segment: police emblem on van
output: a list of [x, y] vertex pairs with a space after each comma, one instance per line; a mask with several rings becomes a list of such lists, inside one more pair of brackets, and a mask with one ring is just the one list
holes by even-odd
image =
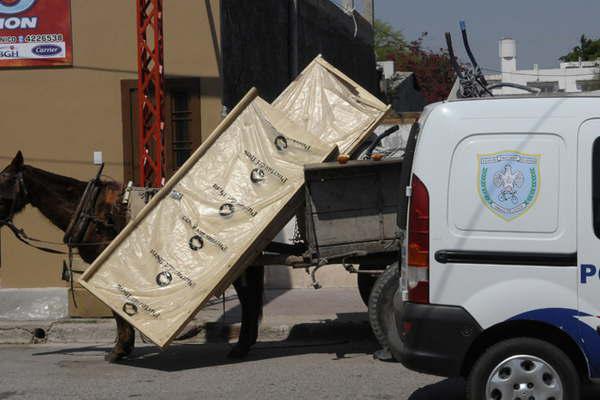
[[521, 153], [517, 151], [509, 150], [491, 154], [478, 154], [479, 163], [478, 188], [480, 197], [483, 202], [493, 213], [507, 221], [510, 221], [522, 215], [533, 206], [537, 199], [540, 185], [539, 161], [541, 156]]

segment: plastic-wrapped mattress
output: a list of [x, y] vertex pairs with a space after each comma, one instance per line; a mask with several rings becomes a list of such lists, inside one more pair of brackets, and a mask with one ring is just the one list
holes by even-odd
[[[352, 146], [373, 130], [388, 109], [327, 64], [317, 58], [285, 93], [287, 101], [274, 107], [257, 97], [255, 89], [250, 92], [140, 213], [107, 248], [81, 278], [80, 283], [162, 348], [168, 344], [211, 296], [225, 289], [248, 266], [292, 216], [302, 199], [303, 165], [323, 161], [337, 152], [337, 145]], [[314, 79], [314, 72], [319, 73], [319, 80]]]

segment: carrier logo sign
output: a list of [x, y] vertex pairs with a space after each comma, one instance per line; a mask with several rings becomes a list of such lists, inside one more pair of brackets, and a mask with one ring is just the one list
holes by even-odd
[[17, 14], [25, 11], [31, 7], [37, 0], [0, 0], [0, 14]]
[[62, 48], [60, 46], [52, 44], [46, 44], [42, 45], [39, 45], [32, 48], [32, 52], [36, 55], [41, 56], [50, 56], [55, 55], [62, 52]]
[[536, 201], [539, 193], [540, 181], [539, 161], [541, 156], [526, 154], [515, 151], [508, 150], [502, 152], [478, 155], [479, 166], [478, 183], [479, 195], [483, 202], [492, 212], [506, 221], [510, 221], [522, 215], [531, 208]]

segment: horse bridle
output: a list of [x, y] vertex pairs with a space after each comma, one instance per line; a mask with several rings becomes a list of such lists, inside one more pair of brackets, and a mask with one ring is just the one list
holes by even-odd
[[[31, 238], [27, 235], [23, 229], [20, 229], [14, 224], [13, 219], [17, 211], [16, 210], [19, 200], [25, 200], [29, 193], [26, 186], [22, 170], [15, 175], [14, 190], [9, 194], [0, 193], [0, 199], [11, 201], [10, 210], [6, 219], [0, 219], [0, 227], [7, 226], [18, 240], [29, 246], [48, 253], [55, 254], [68, 254], [66, 252], [36, 245], [30, 242], [33, 241], [43, 243], [45, 242], [43, 241]], [[0, 175], [1, 176], [7, 173], [5, 172]]]
[[[28, 191], [24, 181], [23, 172], [18, 172], [15, 177], [14, 187], [13, 185], [14, 190], [8, 195], [0, 193], [0, 199], [7, 200], [11, 200], [10, 210], [6, 219], [0, 219], [0, 227], [6, 225], [8, 226], [13, 225], [13, 219], [16, 213], [16, 209], [18, 202], [20, 194], [23, 200], [27, 198], [28, 194]], [[0, 175], [7, 174], [5, 173], [1, 173]]]

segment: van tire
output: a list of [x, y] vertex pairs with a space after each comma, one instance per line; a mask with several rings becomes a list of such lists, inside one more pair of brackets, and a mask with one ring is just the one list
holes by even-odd
[[553, 368], [559, 376], [563, 387], [563, 399], [579, 399], [581, 382], [575, 366], [569, 357], [559, 348], [543, 340], [522, 337], [503, 341], [492, 346], [477, 360], [468, 375], [466, 385], [466, 400], [475, 400], [486, 399], [486, 387], [488, 379], [496, 367], [509, 358], [520, 355], [533, 356], [542, 360]]
[[399, 281], [400, 275], [398, 263], [394, 263], [387, 268], [377, 279], [374, 285], [369, 298], [368, 313], [370, 325], [375, 336], [383, 350], [376, 353], [374, 357], [384, 360], [397, 360], [396, 351], [399, 347], [399, 337], [396, 325], [393, 298], [399, 287]]

